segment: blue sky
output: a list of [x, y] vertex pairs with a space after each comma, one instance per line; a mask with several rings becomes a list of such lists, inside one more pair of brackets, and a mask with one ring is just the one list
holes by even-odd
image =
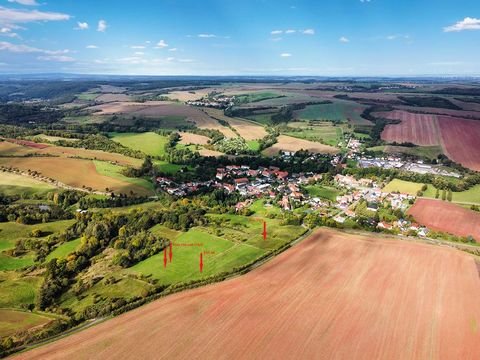
[[476, 0], [278, 0], [213, 0], [193, 1], [171, 0], [0, 0], [0, 73], [26, 73], [59, 72], [101, 74], [178, 75], [321, 75], [332, 76], [437, 75], [451, 74], [464, 75], [480, 75], [480, 1]]

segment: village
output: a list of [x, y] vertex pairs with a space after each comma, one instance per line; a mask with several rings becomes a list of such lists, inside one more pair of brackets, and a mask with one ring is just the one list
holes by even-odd
[[192, 195], [202, 190], [222, 189], [229, 193], [238, 192], [242, 199], [235, 206], [236, 213], [247, 209], [256, 199], [265, 198], [269, 204], [277, 206], [284, 211], [292, 211], [298, 208], [302, 207], [311, 211], [316, 211], [321, 215], [332, 219], [337, 223], [343, 225], [354, 224], [362, 217], [366, 217], [370, 226], [374, 226], [380, 231], [390, 231], [408, 235], [427, 236], [429, 230], [409, 220], [404, 215], [409, 206], [414, 202], [415, 196], [394, 192], [384, 192], [378, 183], [370, 179], [357, 179], [352, 176], [336, 175], [333, 180], [334, 186], [340, 195], [333, 201], [320, 197], [310, 196], [306, 190], [307, 185], [319, 184], [323, 178], [322, 174], [307, 173], [291, 174], [273, 166], [254, 169], [247, 165], [230, 165], [217, 169], [215, 180], [200, 182], [189, 182], [178, 184], [165, 177], [157, 177], [156, 181], [160, 189], [173, 196], [180, 197]]

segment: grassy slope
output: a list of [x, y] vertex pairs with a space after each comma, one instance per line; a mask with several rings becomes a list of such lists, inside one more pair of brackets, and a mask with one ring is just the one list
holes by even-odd
[[164, 147], [167, 142], [167, 137], [159, 135], [153, 132], [148, 132], [144, 133], [112, 133], [112, 140], [116, 141], [123, 145], [132, 149], [141, 151], [148, 155], [155, 156], [162, 156], [165, 154]]
[[94, 162], [97, 172], [102, 175], [111, 177], [122, 181], [142, 187], [149, 190], [153, 191], [154, 189], [153, 183], [145, 179], [139, 178], [133, 178], [125, 176], [121, 172], [124, 167], [116, 165], [106, 162], [102, 161], [94, 160]]
[[74, 220], [65, 220], [59, 221], [52, 222], [33, 225], [27, 225], [19, 224], [11, 222], [0, 223], [0, 251], [10, 249], [14, 247], [15, 241], [16, 239], [24, 237], [28, 237], [30, 232], [35, 229], [39, 229], [48, 235], [49, 234], [61, 231], [65, 229], [74, 223]]
[[40, 277], [24, 276], [14, 272], [0, 272], [0, 307], [7, 308], [17, 308], [22, 305], [34, 303], [37, 290], [40, 286], [42, 280]]
[[0, 337], [7, 336], [15, 333], [20, 331], [24, 331], [37, 326], [43, 325], [51, 321], [52, 318], [44, 315], [27, 312], [12, 310], [0, 309]]
[[34, 195], [41, 195], [46, 193], [55, 189], [55, 187], [43, 182], [35, 180], [25, 176], [14, 174], [6, 172], [0, 172], [0, 193], [7, 195], [14, 195], [23, 194], [27, 196], [25, 197], [30, 197]]
[[46, 260], [47, 262], [54, 258], [61, 259], [65, 258], [68, 255], [73, 252], [79, 247], [81, 240], [82, 239], [76, 239], [64, 243], [59, 246], [52, 251], [47, 257]]
[[288, 124], [290, 127], [294, 127], [303, 131], [297, 131], [285, 132], [285, 134], [294, 137], [305, 139], [311, 141], [315, 141], [323, 143], [329, 145], [333, 146], [337, 146], [339, 142], [343, 139], [343, 131], [341, 127], [334, 125], [330, 122], [311, 125], [307, 123], [303, 122], [296, 122]]

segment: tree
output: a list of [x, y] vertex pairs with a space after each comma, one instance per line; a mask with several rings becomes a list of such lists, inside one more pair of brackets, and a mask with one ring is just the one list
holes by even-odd
[[452, 191], [450, 190], [448, 190], [447, 199], [450, 203], [452, 200]]
[[445, 201], [446, 199], [446, 191], [444, 188], [442, 191], [442, 200]]
[[436, 190], [435, 198], [438, 199], [440, 195], [440, 192], [438, 188]]

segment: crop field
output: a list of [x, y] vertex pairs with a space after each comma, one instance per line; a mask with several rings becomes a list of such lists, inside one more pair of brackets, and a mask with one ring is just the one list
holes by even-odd
[[102, 175], [114, 178], [123, 182], [129, 183], [135, 186], [141, 187], [145, 190], [149, 191], [150, 194], [153, 194], [154, 188], [152, 182], [147, 180], [143, 178], [134, 178], [125, 176], [120, 172], [124, 169], [117, 165], [112, 164], [107, 162], [99, 161], [94, 161], [95, 167], [98, 173]]
[[280, 98], [286, 96], [283, 94], [278, 92], [264, 91], [257, 91], [259, 92], [244, 93], [236, 95], [236, 98], [243, 103], [252, 103], [261, 101], [266, 100]]
[[382, 139], [389, 142], [404, 143], [410, 142], [417, 145], [428, 146], [439, 145], [439, 128], [436, 115], [418, 114], [401, 111], [394, 111], [392, 112], [379, 114], [379, 115], [392, 120], [401, 120], [401, 124], [391, 124], [387, 125], [381, 135]]
[[480, 138], [480, 121], [462, 119], [449, 117], [439, 116], [438, 118], [438, 122], [441, 133], [441, 138], [442, 146], [446, 155], [452, 160], [472, 170], [480, 171], [480, 148], [479, 144]]
[[26, 194], [30, 196], [35, 195], [39, 195], [44, 194], [55, 189], [56, 188], [44, 182], [35, 179], [20, 175], [6, 172], [0, 172], [0, 193], [5, 195]]
[[96, 102], [101, 102], [105, 103], [110, 102], [125, 102], [132, 101], [131, 97], [128, 95], [121, 93], [107, 93], [98, 96], [95, 99]]
[[241, 137], [248, 141], [256, 140], [264, 138], [268, 134], [264, 127], [257, 124], [252, 121], [242, 119], [229, 117], [224, 115], [222, 110], [206, 108], [205, 112], [215, 119], [226, 121], [229, 125], [235, 129]]
[[[457, 250], [397, 240], [384, 240], [379, 237], [353, 235], [322, 229], [301, 243], [248, 274], [225, 282], [172, 295], [75, 334], [19, 355], [17, 359], [102, 359], [106, 358], [127, 359], [134, 348], [137, 358], [199, 358], [211, 359], [244, 357], [247, 351], [250, 358], [283, 358], [287, 357], [318, 358], [395, 359], [401, 354], [405, 359], [422, 358], [474, 359], [480, 351], [477, 328], [480, 321], [480, 311], [476, 305], [480, 294], [478, 271], [474, 258]], [[158, 344], [169, 344], [159, 356]]]
[[333, 154], [339, 151], [337, 148], [319, 143], [284, 135], [280, 135], [278, 138], [278, 142], [271, 147], [264, 150], [263, 154], [267, 156], [273, 156], [277, 155], [280, 151], [284, 151], [295, 152], [299, 150], [307, 150], [313, 153], [324, 153]]
[[18, 332], [25, 331], [34, 327], [42, 326], [48, 324], [53, 318], [42, 315], [33, 313], [14, 310], [0, 309], [0, 337], [7, 336], [11, 335]]
[[192, 144], [201, 145], [207, 145], [210, 140], [211, 139], [206, 136], [200, 135], [187, 132], [180, 132], [181, 140], [180, 139], [180, 144], [188, 145]]
[[337, 146], [343, 139], [343, 128], [337, 125], [334, 125], [330, 122], [314, 121], [316, 122], [293, 122], [288, 124], [288, 126], [297, 129], [294, 131], [286, 131], [285, 134], [290, 136], [307, 140], [312, 141], [323, 143], [332, 146]]
[[417, 222], [433, 230], [445, 232], [459, 236], [472, 236], [478, 242], [480, 242], [480, 213], [466, 209], [458, 205], [444, 201], [425, 199], [418, 199], [413, 206], [409, 209], [408, 214], [413, 216]]
[[141, 166], [142, 160], [115, 153], [98, 150], [93, 150], [81, 148], [75, 148], [58, 146], [46, 144], [37, 144], [42, 146], [42, 148], [36, 149], [30, 147], [12, 143], [5, 141], [0, 143], [0, 155], [5, 156], [24, 156], [30, 154], [49, 155], [61, 157], [93, 159], [118, 163], [119, 165], [136, 166]]
[[348, 122], [359, 125], [371, 125], [371, 122], [365, 119], [360, 116], [366, 107], [362, 105], [351, 102], [344, 102], [336, 101], [330, 104], [309, 105], [304, 109], [296, 112], [296, 117], [301, 120], [325, 120], [337, 122]]
[[7, 158], [0, 158], [0, 165], [14, 167], [26, 171], [30, 170], [38, 172], [44, 176], [54, 179], [72, 187], [81, 188], [85, 186], [99, 191], [103, 191], [107, 188], [117, 193], [124, 193], [128, 194], [132, 191], [138, 194], [148, 195], [152, 193], [143, 187], [138, 186], [115, 178], [110, 176], [100, 175], [96, 168], [94, 161], [88, 160], [68, 158], [46, 157], [32, 157], [20, 158], [11, 157]]

